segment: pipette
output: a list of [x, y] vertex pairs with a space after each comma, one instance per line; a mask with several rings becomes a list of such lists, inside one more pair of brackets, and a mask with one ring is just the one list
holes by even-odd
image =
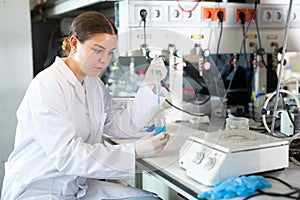
[[157, 101], [159, 108], [159, 110], [157, 114], [156, 113], [156, 118], [154, 119], [155, 125], [155, 135], [160, 133], [162, 132], [166, 132], [165, 118], [163, 110], [161, 109], [160, 94], [160, 90], [161, 84], [160, 86], [161, 75], [161, 71], [159, 70], [153, 70], [152, 73], [153, 73], [153, 77], [155, 84], [157, 97]]

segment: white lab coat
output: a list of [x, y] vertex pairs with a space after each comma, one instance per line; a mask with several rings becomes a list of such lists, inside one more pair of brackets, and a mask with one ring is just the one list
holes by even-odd
[[[126, 144], [110, 146], [106, 146], [102, 143], [102, 133], [109, 134], [115, 137], [129, 137], [141, 129], [152, 117], [156, 111], [157, 98], [148, 86], [140, 87], [134, 101], [124, 110], [115, 104], [104, 85], [98, 77], [86, 77], [82, 86], [61, 58], [57, 57], [54, 63], [48, 68], [39, 73], [33, 80], [28, 88], [17, 112], [18, 125], [16, 131], [15, 146], [5, 165], [5, 174], [2, 191], [2, 200], [29, 199], [77, 199], [84, 198], [89, 191], [87, 179], [129, 179], [134, 177], [135, 169], [135, 155], [134, 144]], [[98, 193], [95, 199], [109, 198], [113, 196], [115, 188], [111, 188], [111, 192], [101, 192], [101, 188], [97, 188]], [[104, 184], [98, 181], [99, 185]], [[122, 194], [124, 198], [127, 194]]]

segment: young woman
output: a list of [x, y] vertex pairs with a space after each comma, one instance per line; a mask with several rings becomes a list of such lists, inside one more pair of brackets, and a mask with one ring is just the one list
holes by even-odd
[[[102, 142], [102, 134], [104, 133], [113, 137], [130, 138], [144, 126], [152, 117], [157, 109], [157, 96], [152, 90], [152, 70], [161, 70], [161, 80], [166, 76], [166, 68], [162, 60], [157, 58], [150, 63], [143, 85], [139, 88], [134, 101], [124, 110], [114, 102], [98, 76], [108, 65], [116, 48], [117, 38], [117, 29], [106, 17], [97, 12], [85, 12], [75, 18], [70, 28], [70, 35], [64, 40], [63, 48], [69, 55], [64, 58], [57, 58], [51, 66], [41, 72], [34, 78], [29, 86], [17, 112], [18, 123], [16, 133], [14, 148], [5, 165], [5, 176], [2, 191], [2, 200], [33, 199], [57, 199], [61, 200], [70, 199], [116, 199], [141, 197], [141, 199], [150, 198], [157, 198], [155, 194], [138, 189], [102, 181], [99, 179], [124, 179], [133, 178], [135, 173], [135, 161], [136, 157], [154, 156], [164, 148], [170, 136], [166, 133], [148, 136], [131, 143], [109, 146], [105, 146]], [[166, 92], [162, 88], [160, 96], [164, 99]]]

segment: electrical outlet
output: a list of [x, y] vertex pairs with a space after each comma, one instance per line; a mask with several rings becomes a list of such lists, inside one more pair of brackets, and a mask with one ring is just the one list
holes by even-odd
[[151, 21], [156, 21], [156, 22], [164, 20], [163, 19], [163, 8], [161, 7], [151, 7], [150, 20]]
[[214, 21], [214, 18], [215, 8], [203, 8], [202, 11], [202, 20], [205, 21]]
[[262, 22], [272, 22], [273, 20], [273, 16], [274, 18], [273, 14], [273, 10], [271, 9], [263, 9], [262, 12]]
[[170, 6], [169, 9], [169, 21], [182, 21], [182, 11], [176, 6]]
[[297, 7], [299, 8], [293, 10], [291, 14], [291, 27], [295, 28], [299, 28], [300, 26], [300, 7]]
[[247, 9], [238, 9], [240, 8], [236, 9], [236, 22], [241, 22], [240, 15], [239, 17], [240, 13], [244, 13], [246, 18], [247, 14]]
[[296, 12], [292, 12], [291, 15], [291, 20], [292, 22], [297, 20], [297, 13]]
[[276, 22], [282, 22], [284, 17], [284, 15], [283, 10], [274, 10], [273, 13], [273, 21]]
[[218, 14], [219, 10], [221, 12], [223, 12], [223, 22], [227, 21], [226, 20], [226, 8], [216, 8], [214, 12], [214, 21], [219, 21]]
[[291, 16], [291, 22], [300, 22], [300, 9], [296, 9], [292, 11]]
[[193, 12], [183, 12], [183, 21], [193, 21], [194, 17], [194, 16]]
[[249, 9], [247, 10], [246, 21], [249, 22], [250, 22], [252, 18], [252, 16], [254, 21], [256, 21], [256, 13], [254, 17], [253, 16], [254, 13], [254, 9]]
[[149, 19], [149, 15], [150, 15], [149, 13], [150, 9], [148, 7], [144, 6], [135, 6], [135, 17], [136, 21], [141, 21], [141, 16], [140, 14], [141, 10], [144, 10], [142, 9], [146, 10], [147, 14], [146, 19], [147, 22]]

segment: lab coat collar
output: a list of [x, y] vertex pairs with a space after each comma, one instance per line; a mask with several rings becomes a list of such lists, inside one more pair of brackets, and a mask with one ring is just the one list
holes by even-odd
[[69, 83], [74, 86], [76, 93], [81, 102], [84, 103], [85, 101], [85, 97], [83, 85], [81, 85], [81, 84], [77, 78], [71, 70], [64, 61], [67, 59], [65, 58], [56, 57], [55, 62], [59, 63], [58, 64], [57, 66], [59, 66], [58, 69], [64, 76]]
[[66, 58], [64, 58], [56, 57], [55, 62], [59, 64], [57, 65], [56, 65], [58, 69], [64, 76], [66, 78], [68, 82], [74, 86], [78, 83], [80, 84], [79, 80], [77, 78], [71, 70], [67, 65], [65, 62]]

